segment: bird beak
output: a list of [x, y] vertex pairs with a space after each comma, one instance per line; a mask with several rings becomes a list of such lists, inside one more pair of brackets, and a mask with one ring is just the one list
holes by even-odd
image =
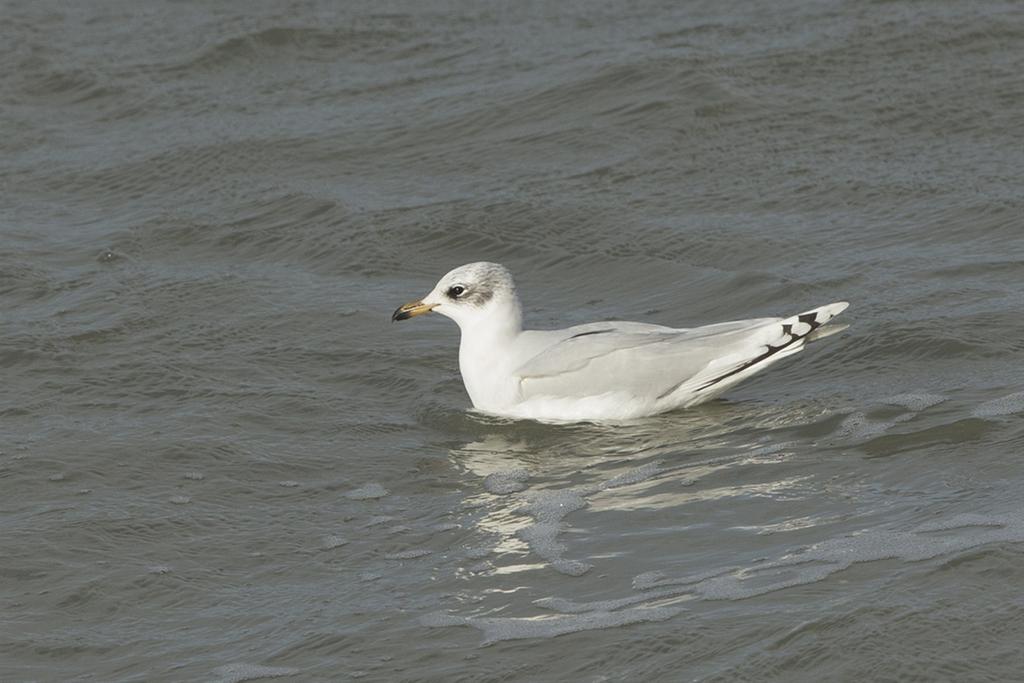
[[392, 322], [404, 320], [430, 312], [438, 304], [426, 304], [421, 301], [415, 301], [406, 304], [396, 309], [392, 316]]

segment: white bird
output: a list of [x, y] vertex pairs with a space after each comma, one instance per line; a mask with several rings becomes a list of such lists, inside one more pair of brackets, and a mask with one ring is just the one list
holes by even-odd
[[476, 410], [503, 416], [555, 421], [620, 420], [652, 415], [705, 402], [781, 359], [801, 351], [807, 341], [839, 331], [846, 326], [821, 327], [849, 306], [846, 302], [831, 303], [791, 317], [752, 319], [679, 329], [636, 322], [597, 322], [556, 330], [523, 330], [521, 307], [510, 272], [500, 264], [478, 261], [447, 272], [425, 298], [400, 306], [391, 317], [394, 322], [434, 311], [453, 319], [461, 329], [459, 364], [465, 387]]

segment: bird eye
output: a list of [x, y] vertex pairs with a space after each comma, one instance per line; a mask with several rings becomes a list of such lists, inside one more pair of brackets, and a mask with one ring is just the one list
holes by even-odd
[[448, 289], [447, 293], [450, 298], [456, 298], [462, 295], [465, 291], [465, 287], [458, 285], [454, 285]]

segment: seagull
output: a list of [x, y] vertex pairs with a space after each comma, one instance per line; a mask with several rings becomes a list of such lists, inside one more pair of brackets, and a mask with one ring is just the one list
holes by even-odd
[[596, 322], [555, 330], [523, 330], [522, 307], [510, 271], [501, 264], [477, 261], [448, 271], [425, 297], [399, 307], [392, 315], [393, 323], [434, 311], [455, 320], [461, 331], [459, 365], [465, 388], [476, 410], [504, 417], [556, 422], [629, 420], [696, 405], [715, 398], [738, 383], [778, 361], [802, 350], [806, 342], [846, 329], [840, 325], [822, 326], [849, 306], [847, 302], [831, 303], [790, 317], [749, 319], [690, 328], [675, 328], [637, 322]]

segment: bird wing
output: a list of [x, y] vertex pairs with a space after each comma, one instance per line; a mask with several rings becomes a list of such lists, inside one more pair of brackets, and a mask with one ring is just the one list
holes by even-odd
[[790, 318], [764, 318], [730, 322], [688, 329], [675, 329], [625, 323], [597, 323], [566, 330], [563, 337], [528, 360], [513, 373], [520, 379], [520, 388], [524, 399], [539, 396], [578, 397], [618, 392], [650, 400], [659, 400], [677, 392], [712, 391], [716, 393], [781, 358], [800, 350], [810, 334], [847, 306], [841, 303], [822, 307]]

